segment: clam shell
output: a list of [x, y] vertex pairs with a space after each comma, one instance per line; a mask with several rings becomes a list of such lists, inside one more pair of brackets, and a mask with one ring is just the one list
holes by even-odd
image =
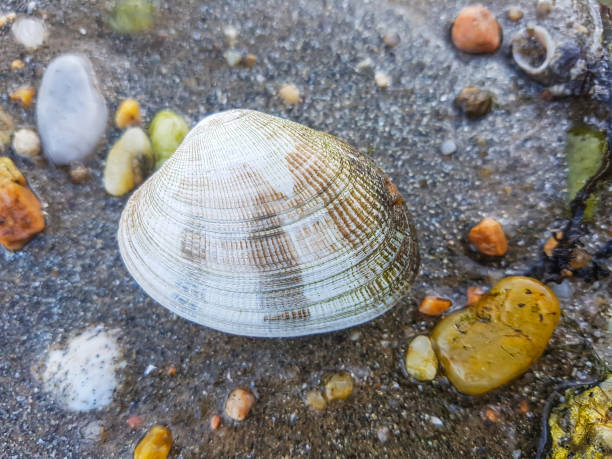
[[159, 303], [182, 317], [212, 328], [233, 334], [267, 337], [299, 336], [337, 330], [365, 322], [387, 311], [406, 293], [418, 270], [419, 259], [415, 234], [408, 212], [396, 188], [379, 168], [342, 140], [299, 124], [255, 111], [232, 110], [212, 115], [202, 120], [185, 138], [173, 156], [131, 196], [121, 216], [118, 235], [120, 252], [128, 270], [141, 287]]

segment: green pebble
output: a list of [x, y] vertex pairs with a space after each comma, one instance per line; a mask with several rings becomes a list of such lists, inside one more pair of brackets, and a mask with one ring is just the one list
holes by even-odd
[[[603, 165], [604, 157], [606, 150], [606, 138], [604, 133], [586, 126], [574, 126], [567, 132], [565, 153], [568, 166], [567, 182], [568, 190], [568, 199], [571, 201], [584, 186], [588, 182], [589, 178], [596, 174]], [[586, 220], [592, 220], [597, 209], [598, 197], [594, 194], [588, 198], [585, 213]]]
[[110, 25], [115, 32], [127, 34], [138, 33], [147, 31], [153, 27], [154, 21], [154, 8], [152, 0], [117, 0], [111, 16], [109, 20]]
[[156, 114], [149, 127], [149, 134], [151, 138], [155, 157], [155, 166], [157, 170], [176, 150], [189, 130], [188, 126], [184, 119], [179, 115], [169, 110], [162, 110]]

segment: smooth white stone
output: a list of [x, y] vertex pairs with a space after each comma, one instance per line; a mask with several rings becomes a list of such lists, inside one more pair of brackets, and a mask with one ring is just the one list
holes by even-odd
[[91, 64], [88, 59], [75, 54], [65, 54], [53, 60], [45, 71], [40, 88], [37, 103], [37, 117], [38, 131], [42, 141], [44, 154], [55, 164], [63, 165], [82, 160], [93, 152], [106, 127], [108, 113], [105, 101], [98, 88], [98, 84]]
[[42, 45], [46, 36], [46, 28], [43, 21], [37, 18], [25, 17], [19, 17], [13, 24], [11, 30], [16, 41], [32, 51]]

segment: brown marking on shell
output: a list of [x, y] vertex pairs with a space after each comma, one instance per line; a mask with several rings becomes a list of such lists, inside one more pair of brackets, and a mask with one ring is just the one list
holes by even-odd
[[264, 316], [264, 321], [277, 321], [286, 320], [284, 321], [293, 320], [304, 320], [308, 319], [311, 315], [309, 309], [303, 308], [296, 311], [286, 311], [286, 312], [274, 315], [268, 315]]
[[384, 179], [385, 183], [386, 190], [388, 194], [388, 201], [391, 206], [400, 205], [404, 202], [402, 197], [396, 185], [392, 183], [391, 179], [385, 175]]

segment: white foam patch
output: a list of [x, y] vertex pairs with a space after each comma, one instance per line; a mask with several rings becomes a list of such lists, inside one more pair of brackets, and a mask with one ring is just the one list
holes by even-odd
[[76, 411], [86, 411], [106, 406], [111, 403], [117, 383], [116, 371], [119, 364], [120, 349], [116, 339], [119, 330], [105, 330], [101, 325], [86, 330], [81, 334], [71, 339], [65, 349], [50, 351], [46, 361], [46, 368], [43, 374], [43, 387], [52, 394], [56, 401], [64, 407]]

